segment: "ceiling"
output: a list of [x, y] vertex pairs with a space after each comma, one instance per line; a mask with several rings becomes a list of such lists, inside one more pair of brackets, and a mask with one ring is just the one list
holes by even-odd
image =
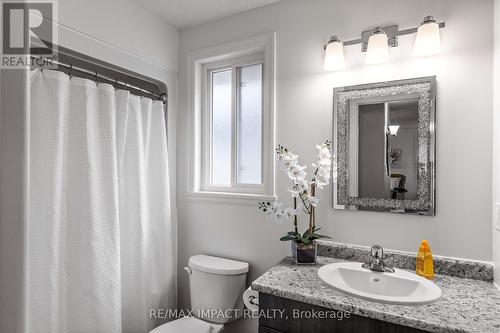
[[232, 15], [263, 6], [279, 1], [280, 0], [133, 0], [143, 7], [155, 13], [159, 16], [178, 29], [182, 29], [194, 26], [224, 17]]

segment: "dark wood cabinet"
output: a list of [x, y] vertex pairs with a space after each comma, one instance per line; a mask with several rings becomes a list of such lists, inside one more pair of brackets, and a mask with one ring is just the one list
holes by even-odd
[[259, 298], [260, 313], [265, 315], [259, 319], [259, 333], [345, 333], [410, 333], [425, 332], [414, 328], [402, 326], [361, 316], [351, 314], [347, 315], [341, 311], [325, 308], [292, 300], [278, 297], [268, 294], [260, 293]]

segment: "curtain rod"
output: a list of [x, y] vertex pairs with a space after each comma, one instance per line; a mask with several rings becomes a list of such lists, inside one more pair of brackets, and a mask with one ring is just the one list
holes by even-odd
[[[116, 87], [119, 85], [125, 87], [125, 89], [130, 89], [142, 92], [143, 93], [149, 95], [154, 99], [161, 100], [165, 105], [167, 102], [167, 96], [165, 93], [159, 94], [154, 93], [139, 87], [126, 83], [128, 82], [121, 81], [116, 78], [112, 78], [102, 74], [95, 72], [70, 64], [63, 63], [55, 60], [52, 60], [46, 64], [50, 65], [55, 65], [63, 67], [69, 70], [68, 74], [70, 77], [73, 70], [87, 74], [93, 76], [95, 81], [97, 82], [97, 79], [100, 79], [108, 81]], [[43, 66], [40, 66], [40, 69], [43, 70]], [[37, 57], [31, 57], [36, 58]]]

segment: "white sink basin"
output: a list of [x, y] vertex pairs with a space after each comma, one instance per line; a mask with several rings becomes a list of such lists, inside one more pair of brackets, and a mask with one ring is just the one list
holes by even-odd
[[395, 273], [384, 273], [372, 271], [361, 267], [362, 264], [357, 262], [339, 262], [320, 267], [318, 271], [318, 275], [321, 280], [332, 287], [336, 289], [351, 295], [370, 300], [385, 303], [408, 305], [414, 305], [431, 303], [437, 300], [441, 297], [441, 290], [435, 283], [417, 275], [403, 270], [395, 269]]

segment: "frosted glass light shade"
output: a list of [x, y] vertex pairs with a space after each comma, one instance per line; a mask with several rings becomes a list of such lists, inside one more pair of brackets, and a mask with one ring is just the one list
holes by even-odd
[[389, 53], [388, 38], [386, 33], [379, 31], [370, 36], [368, 40], [368, 45], [365, 60], [366, 64], [376, 64], [386, 62], [389, 60]]
[[345, 60], [344, 56], [343, 45], [341, 41], [337, 39], [332, 38], [327, 45], [325, 50], [324, 67], [324, 71], [333, 71], [345, 68]]
[[439, 52], [441, 44], [440, 39], [439, 24], [431, 18], [428, 22], [424, 18], [424, 22], [418, 28], [414, 47], [413, 54], [416, 56], [425, 56], [434, 54]]

